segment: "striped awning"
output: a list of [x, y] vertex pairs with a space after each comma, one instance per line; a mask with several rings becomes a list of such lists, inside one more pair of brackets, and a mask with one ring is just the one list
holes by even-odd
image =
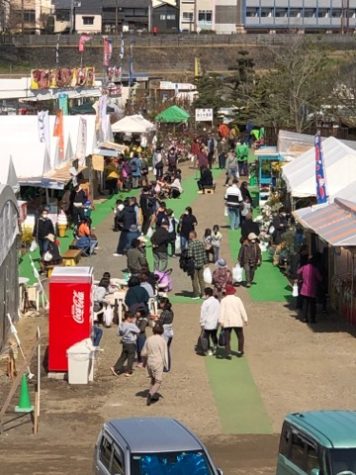
[[313, 231], [332, 246], [349, 247], [356, 246], [356, 203], [339, 198], [335, 198], [334, 203], [328, 205], [305, 208], [295, 211], [294, 215], [297, 221], [304, 227]]

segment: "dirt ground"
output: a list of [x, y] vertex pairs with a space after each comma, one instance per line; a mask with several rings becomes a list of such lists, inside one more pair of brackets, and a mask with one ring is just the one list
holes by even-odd
[[[144, 398], [148, 381], [144, 370], [138, 369], [131, 379], [114, 378], [108, 369], [121, 351], [115, 327], [105, 329], [102, 344], [103, 352], [98, 355], [95, 383], [82, 387], [69, 386], [65, 381], [48, 380], [43, 369], [40, 433], [33, 437], [27, 416], [16, 419], [12, 409], [17, 401], [15, 397], [6, 417], [6, 433], [0, 437], [1, 475], [27, 474], [32, 475], [53, 474], [90, 475], [93, 449], [100, 427], [105, 419], [119, 417], [157, 415], [174, 417], [185, 423], [200, 436], [210, 450], [217, 465], [223, 469], [225, 475], [260, 474], [274, 473], [280, 427], [286, 413], [310, 409], [333, 408], [355, 409], [356, 378], [351, 377], [355, 371], [355, 340], [332, 316], [323, 316], [313, 330], [296, 319], [295, 312], [280, 302], [252, 302], [245, 290], [241, 289], [240, 294], [246, 304], [250, 320], [246, 333], [246, 353], [250, 368], [276, 435], [235, 435], [223, 434], [216, 405], [208, 381], [204, 359], [195, 355], [193, 349], [199, 330], [199, 304], [174, 304], [175, 311], [172, 372], [167, 375], [161, 388], [162, 400], [148, 408]], [[99, 237], [101, 249], [96, 256], [82, 261], [83, 265], [94, 265], [97, 277], [107, 270], [117, 277], [125, 266], [124, 258], [112, 258], [118, 236], [110, 230], [112, 218], [108, 217], [95, 231]], [[222, 200], [224, 189], [220, 177], [215, 195], [198, 196], [192, 207], [199, 220], [199, 233], [212, 224], [224, 224]], [[18, 326], [20, 336], [27, 350], [38, 324], [41, 328], [45, 345], [47, 330], [47, 316], [22, 318]], [[191, 290], [190, 280], [182, 273], [173, 259], [175, 292], [185, 293]], [[4, 401], [10, 385], [0, 368], [0, 405]], [[228, 256], [226, 235], [222, 249], [224, 257]]]

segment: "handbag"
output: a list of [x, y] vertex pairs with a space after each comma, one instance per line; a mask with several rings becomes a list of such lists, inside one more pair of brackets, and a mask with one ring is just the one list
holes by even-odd
[[205, 332], [203, 328], [200, 335], [198, 338], [197, 343], [195, 349], [198, 354], [205, 354], [208, 350], [209, 349], [208, 340], [205, 336]]
[[33, 239], [30, 246], [29, 250], [30, 252], [34, 252], [38, 247], [38, 245], [35, 239]]
[[294, 283], [292, 289], [292, 296], [294, 297], [298, 297], [299, 293], [298, 288], [298, 284], [296, 283]]
[[221, 329], [219, 334], [218, 341], [218, 345], [221, 347], [225, 347], [226, 343], [226, 339], [224, 329]]
[[205, 267], [203, 272], [203, 276], [204, 282], [211, 286], [212, 283], [212, 273], [209, 267]]
[[233, 281], [235, 283], [241, 283], [243, 280], [243, 269], [240, 265], [239, 263], [232, 269]]
[[180, 254], [181, 252], [181, 240], [179, 235], [177, 235], [175, 239], [175, 250], [176, 254]]
[[46, 251], [43, 256], [43, 260], [46, 262], [48, 262], [52, 261], [53, 257], [53, 255], [48, 251]]

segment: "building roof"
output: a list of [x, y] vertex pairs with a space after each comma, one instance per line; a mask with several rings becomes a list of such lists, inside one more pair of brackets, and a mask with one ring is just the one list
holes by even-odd
[[[351, 247], [356, 246], [356, 199], [355, 202], [339, 198], [335, 198], [334, 203], [327, 205], [320, 205], [301, 209], [294, 212], [295, 218], [306, 228], [310, 229], [331, 245], [337, 247]], [[356, 423], [356, 415], [355, 420]], [[355, 434], [356, 437], [356, 429]]]
[[124, 439], [133, 453], [168, 452], [195, 450], [201, 450], [202, 447], [198, 439], [187, 429], [180, 423], [174, 419], [158, 417], [146, 418], [115, 419], [105, 423], [111, 432], [116, 433]]
[[332, 448], [354, 448], [356, 435], [356, 411], [312, 411], [308, 412], [291, 414], [287, 416], [286, 420], [311, 434], [315, 440], [320, 441], [325, 447]]
[[79, 5], [75, 7], [75, 12], [79, 14], [101, 14], [102, 10], [102, 2], [97, 0], [80, 0]]
[[164, 5], [168, 5], [173, 7], [178, 8], [176, 0], [152, 0], [152, 6], [153, 8], [157, 8], [162, 6]]
[[[150, 0], [117, 0], [118, 2], [118, 8], [148, 8], [149, 4], [150, 4]], [[116, 0], [102, 0], [102, 6], [103, 8], [116, 7]]]

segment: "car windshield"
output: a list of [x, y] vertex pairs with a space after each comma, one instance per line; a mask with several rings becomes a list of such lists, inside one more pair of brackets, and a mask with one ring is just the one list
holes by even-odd
[[204, 451], [181, 451], [179, 452], [175, 452], [147, 454], [133, 454], [131, 457], [131, 475], [179, 475], [183, 474], [196, 475], [214, 475], [214, 472]]
[[350, 472], [356, 474], [356, 449], [331, 449], [329, 452], [329, 457], [331, 468], [331, 474], [336, 475], [342, 472]]

